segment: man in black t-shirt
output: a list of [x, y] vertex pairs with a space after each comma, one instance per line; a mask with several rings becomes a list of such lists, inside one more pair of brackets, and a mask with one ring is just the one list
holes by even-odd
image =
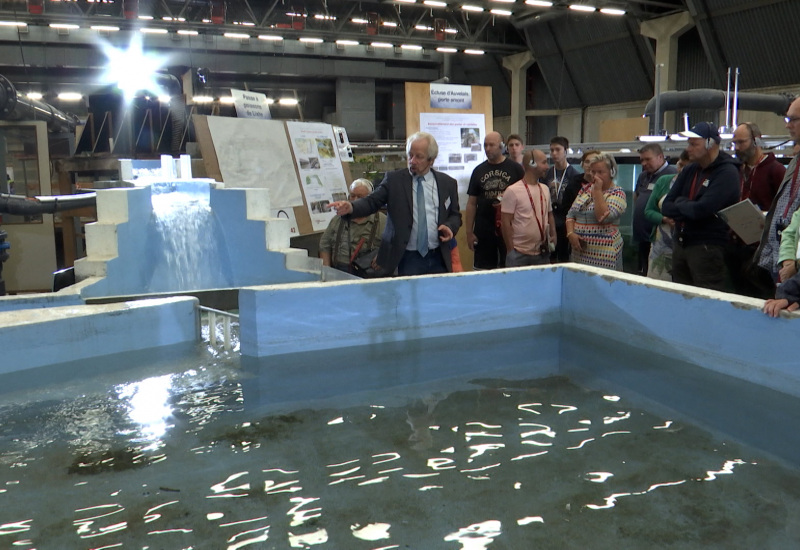
[[568, 163], [567, 155], [569, 147], [569, 142], [567, 138], [562, 136], [554, 136], [550, 142], [550, 159], [552, 164], [545, 177], [545, 183], [549, 186], [551, 193], [551, 199], [556, 227], [557, 238], [556, 249], [551, 256], [551, 261], [555, 263], [568, 262], [570, 255], [570, 246], [566, 234], [566, 216], [572, 204], [580, 189], [580, 183], [577, 170]]
[[505, 247], [499, 224], [499, 205], [502, 194], [508, 186], [522, 179], [525, 173], [521, 165], [503, 156], [504, 145], [502, 136], [497, 132], [489, 132], [485, 138], [484, 145], [487, 160], [476, 167], [472, 174], [468, 189], [469, 196], [466, 211], [466, 226], [467, 242], [470, 249], [474, 251], [474, 266], [475, 270], [493, 269], [505, 266]]

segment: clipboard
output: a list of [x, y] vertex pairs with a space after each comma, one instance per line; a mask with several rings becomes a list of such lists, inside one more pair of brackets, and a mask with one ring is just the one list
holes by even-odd
[[717, 216], [728, 224], [728, 225], [745, 244], [753, 244], [760, 240], [765, 224], [765, 216], [763, 212], [751, 202], [748, 198], [724, 209], [717, 212]]

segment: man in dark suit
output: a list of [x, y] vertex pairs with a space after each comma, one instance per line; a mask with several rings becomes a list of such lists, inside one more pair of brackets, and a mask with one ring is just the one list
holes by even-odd
[[438, 146], [435, 139], [430, 133], [418, 132], [408, 137], [406, 144], [408, 170], [389, 171], [375, 191], [366, 197], [352, 202], [346, 201], [333, 202], [330, 206], [341, 216], [365, 217], [387, 206], [388, 216], [380, 250], [374, 264], [385, 275], [392, 275], [396, 271], [401, 276], [442, 273], [452, 271], [451, 256], [451, 244], [461, 224], [461, 214], [459, 209], [457, 183], [452, 177], [431, 169], [438, 154]]

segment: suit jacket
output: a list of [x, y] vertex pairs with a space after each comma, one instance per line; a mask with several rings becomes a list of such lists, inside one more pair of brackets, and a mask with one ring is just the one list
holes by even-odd
[[[412, 197], [413, 179], [407, 168], [388, 172], [381, 183], [369, 196], [352, 202], [353, 210], [351, 216], [355, 218], [364, 217], [373, 213], [386, 206], [388, 215], [386, 226], [383, 234], [381, 247], [376, 260], [385, 275], [393, 275], [404, 253], [409, 242], [413, 221], [413, 201]], [[455, 237], [461, 225], [461, 216], [458, 199], [457, 181], [451, 177], [431, 169], [437, 185], [439, 198], [439, 212], [437, 225], [446, 225], [451, 229]], [[452, 271], [450, 241], [438, 247], [448, 271]]]

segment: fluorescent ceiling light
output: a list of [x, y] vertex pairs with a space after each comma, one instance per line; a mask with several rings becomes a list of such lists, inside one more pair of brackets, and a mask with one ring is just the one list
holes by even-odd
[[571, 4], [570, 6], [569, 4], [569, 9], [576, 11], [590, 12], [594, 12], [596, 8], [593, 6], [582, 4]]
[[365, 19], [361, 18], [352, 18], [351, 21], [352, 23], [359, 24], [366, 24], [369, 22]]
[[92, 30], [104, 32], [116, 32], [120, 30], [120, 28], [116, 26], [98, 25], [94, 25], [90, 27]]
[[390, 43], [382, 42], [373, 42], [372, 41], [371, 46], [375, 48], [391, 48], [394, 46]]
[[164, 16], [163, 15], [162, 20], [167, 21], [185, 22], [185, 18], [181, 17], [176, 17]]
[[251, 27], [255, 26], [255, 23], [247, 21], [244, 21], [240, 22], [236, 22], [232, 23], [235, 25], [246, 26], [251, 26]]
[[637, 137], [638, 141], [645, 142], [661, 142], [666, 140], [668, 136], [662, 135], [643, 135]]
[[295, 98], [282, 98], [280, 99], [279, 100], [279, 104], [289, 106], [298, 104], [298, 100]]
[[400, 46], [402, 49], [413, 50], [422, 50], [422, 46], [413, 44], [403, 44]]
[[506, 16], [511, 16], [512, 12], [508, 10], [498, 9], [491, 9], [490, 12], [495, 15]]
[[73, 92], [62, 92], [57, 95], [57, 99], [65, 101], [77, 101], [82, 99], [82, 94]]
[[446, 7], [448, 3], [436, 0], [424, 0], [423, 4], [428, 6], [435, 7]]
[[461, 6], [463, 10], [468, 11], [483, 12], [484, 10], [482, 7], [473, 5], [463, 5]]
[[13, 21], [0, 21], [0, 26], [22, 27], [26, 27], [28, 23]]
[[169, 104], [171, 101], [171, 96], [167, 95], [159, 95], [158, 97], [158, 101], [161, 103]]
[[458, 31], [455, 29], [450, 28], [446, 28], [445, 31], [445, 33], [453, 34], [457, 34]]
[[249, 39], [250, 35], [246, 33], [239, 33], [227, 32], [222, 35], [227, 38], [240, 39]]
[[235, 101], [233, 97], [231, 96], [224, 96], [219, 98], [220, 103], [227, 104], [231, 104]]
[[485, 52], [483, 50], [471, 49], [465, 49], [464, 52], [465, 54], [476, 55], [484, 55]]
[[58, 23], [53, 23], [49, 24], [50, 29], [51, 28], [58, 29], [78, 29], [81, 27], [80, 26], [76, 24]]
[[38, 100], [42, 99], [43, 95], [41, 93], [37, 92], [30, 92], [26, 94], [27, 99]]
[[392, 21], [383, 21], [382, 24], [383, 26], [392, 27], [397, 27], [397, 23]]
[[167, 34], [168, 31], [166, 29], [154, 28], [145, 28], [140, 28], [140, 32], [146, 34]]
[[601, 7], [600, 12], [609, 15], [615, 15], [619, 16], [627, 14], [626, 13], [626, 11], [622, 9], [612, 8], [602, 8]]
[[213, 102], [213, 97], [207, 96], [193, 96], [192, 101], [195, 103], [209, 103]]
[[138, 19], [143, 20], [152, 20], [153, 18], [153, 16], [147, 15], [140, 15], [139, 14]]
[[395, 0], [396, 2], [403, 3], [416, 3], [416, 0]]
[[437, 46], [436, 51], [444, 53], [456, 53], [458, 50], [456, 48], [448, 47], [438, 47]]
[[284, 37], [277, 35], [260, 35], [259, 34], [258, 39], [268, 41], [282, 41]]
[[273, 104], [276, 101], [272, 98], [266, 98], [266, 104], [269, 105]]
[[198, 31], [194, 30], [186, 29], [181, 29], [177, 31], [177, 34], [180, 35], [195, 36], [199, 34]]
[[299, 38], [300, 43], [301, 42], [308, 43], [322, 43], [323, 39], [315, 37], [303, 37]]
[[296, 12], [287, 12], [286, 15], [290, 17], [303, 17], [303, 18], [307, 17], [307, 14]]
[[333, 21], [337, 19], [337, 18], [338, 17], [329, 15], [323, 14], [315, 14], [314, 17], [316, 19], [325, 20], [329, 20]]
[[553, 3], [551, 1], [543, 0], [524, 0], [527, 5], [542, 7], [552, 7]]
[[336, 40], [336, 44], [341, 45], [358, 45], [359, 43], [358, 41], [352, 40], [342, 39], [338, 39], [340, 40]]
[[416, 25], [415, 28], [416, 30], [425, 31], [431, 31], [435, 30], [431, 27], [425, 25], [419, 24], [421, 25]]
[[500, 3], [515, 3], [516, 0], [492, 0], [492, 1]]

